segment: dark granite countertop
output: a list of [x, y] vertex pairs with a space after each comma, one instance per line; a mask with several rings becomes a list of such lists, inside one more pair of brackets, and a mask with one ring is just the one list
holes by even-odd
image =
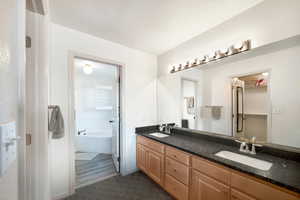
[[[140, 130], [135, 134], [141, 135], [159, 142], [164, 144], [169, 145], [189, 153], [205, 158], [209, 160], [239, 171], [252, 175], [256, 177], [272, 183], [286, 188], [295, 192], [300, 193], [300, 163], [296, 161], [279, 157], [265, 153], [260, 152], [255, 155], [246, 154], [239, 152], [238, 146], [231, 145], [227, 143], [218, 142], [213, 140], [208, 140], [204, 138], [199, 137], [195, 137], [184, 134], [173, 134], [168, 137], [163, 138], [159, 138], [148, 134], [155, 132], [160, 132], [155, 130]], [[267, 161], [274, 163], [269, 171], [265, 171], [261, 170], [236, 162], [226, 159], [221, 158], [214, 155], [216, 153], [223, 150], [225, 150], [245, 155]]]

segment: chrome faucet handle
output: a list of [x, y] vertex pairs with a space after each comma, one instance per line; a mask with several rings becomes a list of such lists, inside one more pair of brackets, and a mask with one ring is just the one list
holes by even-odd
[[247, 143], [248, 142], [238, 140], [234, 140], [239, 143], [240, 143], [240, 149], [239, 150], [240, 152], [249, 153], [249, 147]]
[[80, 133], [85, 133], [86, 131], [86, 129], [82, 129], [84, 130], [78, 130], [77, 134], [80, 135], [82, 134]]
[[250, 154], [251, 154], [255, 155], [256, 153], [256, 148], [254, 147], [262, 147], [262, 145], [260, 144], [255, 144], [256, 137], [253, 136], [251, 139], [251, 146], [252, 144]]
[[159, 127], [159, 131], [163, 131], [166, 126], [165, 124], [160, 124]]

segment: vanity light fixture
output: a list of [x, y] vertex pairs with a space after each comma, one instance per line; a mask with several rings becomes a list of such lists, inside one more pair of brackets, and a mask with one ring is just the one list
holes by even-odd
[[227, 50], [226, 48], [226, 52], [219, 50], [215, 51], [214, 55], [211, 56], [207, 55], [206, 55], [199, 59], [198, 58], [194, 59], [194, 63], [193, 61], [191, 65], [189, 61], [183, 66], [182, 64], [179, 64], [179, 67], [173, 66], [171, 70], [170, 69], [170, 73], [173, 73], [178, 72], [183, 70], [188, 69], [202, 65], [224, 58], [247, 51], [251, 49], [251, 40], [245, 40], [236, 47], [235, 45], [231, 45]]
[[83, 68], [83, 72], [86, 74], [91, 74], [93, 72], [93, 68], [92, 65], [88, 64], [85, 64]]

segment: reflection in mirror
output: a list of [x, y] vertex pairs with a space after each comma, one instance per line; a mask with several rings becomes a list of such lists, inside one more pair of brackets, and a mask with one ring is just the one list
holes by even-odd
[[233, 137], [250, 139], [255, 136], [258, 143], [268, 143], [300, 148], [300, 125], [299, 121], [300, 117], [300, 81], [299, 76], [300, 72], [299, 61], [300, 46], [284, 49], [252, 56], [250, 51], [247, 56], [235, 60], [234, 56], [228, 61], [215, 62], [204, 67], [197, 67], [174, 73], [163, 73], [159, 74], [157, 90], [158, 94], [158, 116], [160, 122], [169, 123], [175, 122], [179, 126], [186, 128], [199, 130], [203, 132], [213, 133]]
[[268, 88], [268, 84], [269, 72], [264, 72], [262, 73], [255, 74], [239, 77], [234, 77], [232, 80], [232, 131], [233, 135], [240, 139], [250, 139], [251, 137], [255, 137], [257, 142], [263, 143], [267, 142], [268, 133], [267, 132], [268, 121], [270, 100], [269, 99]]
[[182, 93], [182, 120], [181, 124], [183, 128], [186, 128], [197, 129], [196, 113], [197, 109], [197, 101], [200, 101], [196, 98], [198, 98], [197, 91], [197, 82], [192, 80], [182, 79], [181, 83]]

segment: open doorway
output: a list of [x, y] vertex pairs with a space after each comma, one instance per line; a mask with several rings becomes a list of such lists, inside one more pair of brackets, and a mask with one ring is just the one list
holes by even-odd
[[196, 117], [197, 117], [196, 113], [197, 109], [197, 82], [192, 80], [185, 79], [181, 79], [181, 91], [182, 99], [181, 103], [182, 109], [182, 117], [181, 121], [182, 125], [183, 128], [196, 129], [197, 127], [197, 121]]
[[244, 139], [250, 139], [255, 136], [257, 142], [264, 143], [268, 141], [268, 121], [270, 100], [269, 97], [269, 72], [263, 72], [244, 76], [236, 77], [232, 79], [232, 125], [233, 135], [239, 138]]
[[115, 175], [119, 173], [120, 169], [119, 157], [120, 155], [120, 102], [120, 67], [121, 66], [78, 57], [73, 58], [74, 67], [74, 102], [75, 116], [74, 149], [75, 157], [75, 187], [77, 188], [88, 185]]

